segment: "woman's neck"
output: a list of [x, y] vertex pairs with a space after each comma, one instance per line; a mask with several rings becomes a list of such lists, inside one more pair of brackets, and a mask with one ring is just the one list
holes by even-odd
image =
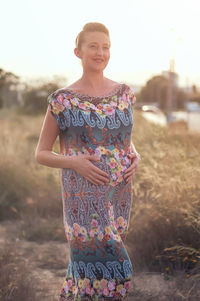
[[91, 90], [99, 90], [107, 86], [107, 81], [102, 72], [101, 73], [93, 72], [88, 73], [87, 71], [87, 74], [85, 73], [82, 74], [82, 76], [79, 81], [80, 84], [86, 88], [84, 89]]

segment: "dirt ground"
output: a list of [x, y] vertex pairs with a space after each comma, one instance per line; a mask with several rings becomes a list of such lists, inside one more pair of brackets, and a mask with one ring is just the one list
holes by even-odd
[[[15, 255], [17, 261], [28, 265], [30, 273], [29, 277], [33, 279], [37, 279], [38, 287], [36, 288], [38, 300], [47, 301], [57, 301], [62, 284], [63, 284], [66, 271], [69, 251], [67, 242], [63, 243], [53, 241], [49, 241], [44, 243], [38, 243], [19, 239], [17, 234], [18, 230], [18, 226], [16, 221], [5, 221], [0, 224], [0, 245], [2, 249], [5, 244], [10, 244], [13, 248]], [[176, 275], [170, 276], [167, 279], [164, 274], [141, 271], [139, 272], [135, 272], [135, 279], [133, 285], [133, 290], [128, 300], [129, 301], [177, 301], [181, 300], [190, 301], [200, 301], [200, 281], [194, 281], [191, 279], [187, 279], [183, 271], [176, 272]]]

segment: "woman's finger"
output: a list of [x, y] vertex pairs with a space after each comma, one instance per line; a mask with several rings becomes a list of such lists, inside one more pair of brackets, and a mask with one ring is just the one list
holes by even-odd
[[105, 172], [93, 164], [92, 163], [91, 170], [93, 173], [94, 171], [94, 175], [98, 174], [99, 175], [107, 178], [108, 180], [109, 178], [110, 177], [108, 173]]
[[137, 169], [138, 165], [134, 163], [130, 166], [130, 167], [125, 170], [125, 174], [126, 174], [132, 171], [132, 170]]
[[91, 182], [97, 185], [104, 185], [109, 183], [110, 179], [110, 178], [103, 176], [91, 170], [89, 170], [89, 172], [87, 174], [87, 179]]
[[124, 178], [126, 181], [130, 178], [134, 177], [136, 173], [135, 171], [134, 173], [127, 175], [129, 176], [124, 176]]
[[139, 163], [141, 161], [141, 157], [139, 154], [138, 156], [135, 154], [131, 154], [127, 156], [131, 157], [131, 162], [134, 163], [132, 162], [136, 163], [135, 162]]
[[130, 172], [131, 171], [135, 168], [136, 168], [135, 164], [132, 164], [130, 167], [125, 170], [125, 174]]
[[126, 178], [133, 174], [134, 172], [135, 174], [137, 169], [135, 167], [134, 169], [125, 174], [124, 173], [124, 177], [126, 177]]
[[128, 157], [132, 158], [131, 159], [137, 156], [136, 155], [135, 153], [130, 153], [132, 154], [128, 154]]
[[133, 175], [129, 176], [126, 180], [125, 178], [126, 183], [127, 183], [131, 182], [135, 175], [134, 173]]
[[129, 168], [126, 169], [125, 173], [129, 172], [132, 168], [137, 168], [141, 159], [140, 160], [137, 156], [137, 158], [135, 158], [131, 165], [130, 164]]
[[132, 181], [132, 177], [131, 177], [127, 180], [125, 181], [128, 183], [130, 183]]
[[106, 183], [110, 182], [109, 181], [109, 178], [101, 175], [93, 171], [91, 171], [91, 177], [96, 180], [99, 181]]
[[128, 183], [131, 181], [132, 181], [132, 177], [127, 178], [129, 179], [125, 179], [125, 182]]
[[95, 179], [94, 181], [94, 177], [88, 177], [87, 175], [86, 179], [90, 182], [95, 185], [105, 185], [106, 183], [102, 181]]
[[95, 169], [92, 169], [90, 170], [91, 176], [93, 179], [103, 182], [102, 181], [105, 183], [108, 183], [110, 179], [109, 175], [107, 173], [105, 177], [105, 174], [101, 175], [103, 174], [97, 172], [99, 171]]
[[124, 174], [124, 178], [127, 178], [133, 174], [135, 174], [137, 170], [137, 167], [134, 168], [130, 170]]

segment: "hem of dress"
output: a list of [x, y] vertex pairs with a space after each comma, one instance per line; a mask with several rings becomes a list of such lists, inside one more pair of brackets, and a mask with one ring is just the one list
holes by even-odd
[[[99, 296], [98, 301], [126, 301], [128, 297], [129, 296], [125, 296], [124, 298], [113, 299], [113, 297], [106, 297], [102, 296], [104, 297], [100, 297]], [[76, 301], [75, 296], [67, 297], [67, 298], [61, 295], [60, 294], [58, 301]], [[93, 297], [86, 296], [88, 297], [83, 297], [80, 299], [78, 300], [83, 301], [91, 301], [95, 300], [91, 298]]]

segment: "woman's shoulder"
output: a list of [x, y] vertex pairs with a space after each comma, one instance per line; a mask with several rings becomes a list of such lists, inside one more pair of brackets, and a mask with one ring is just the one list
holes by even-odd
[[134, 89], [128, 84], [124, 82], [121, 82], [121, 83], [111, 80], [110, 79], [111, 85], [113, 88], [114, 89], [118, 87], [119, 87], [123, 88], [121, 90], [122, 93], [128, 93], [130, 97], [135, 97]]
[[110, 79], [109, 78], [111, 88], [113, 88], [113, 89], [121, 86], [127, 91], [131, 91], [129, 92], [134, 93], [133, 88], [131, 86], [124, 82], [120, 82], [114, 81]]
[[48, 98], [54, 99], [52, 98], [56, 99], [59, 95], [60, 94], [65, 92], [65, 87], [61, 87], [63, 88], [59, 88], [55, 90], [48, 95]]
[[132, 86], [126, 83], [121, 84], [123, 85], [122, 94], [125, 95], [124, 98], [128, 98], [132, 105], [135, 105], [136, 101], [136, 98], [134, 90]]

